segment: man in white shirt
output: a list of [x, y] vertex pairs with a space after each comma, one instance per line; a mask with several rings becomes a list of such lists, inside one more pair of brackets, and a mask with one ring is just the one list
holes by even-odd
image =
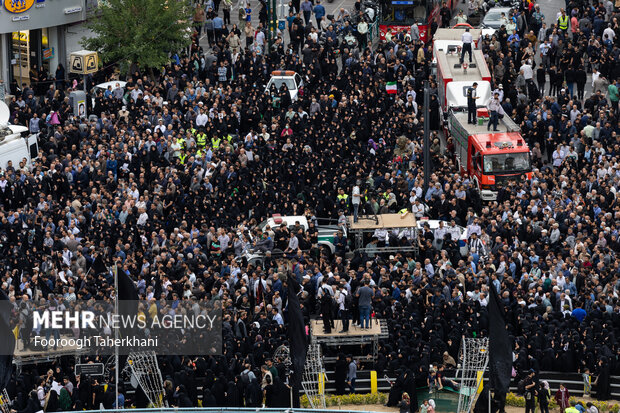
[[549, 59], [549, 55], [548, 55], [551, 48], [551, 46], [547, 38], [544, 38], [544, 42], [540, 44], [539, 49], [543, 67], [546, 69], [548, 68], [550, 60]]
[[499, 84], [497, 88], [494, 90], [493, 91], [493, 95], [498, 94], [498, 98], [500, 102], [503, 102], [504, 98], [503, 84]]
[[497, 131], [499, 115], [502, 111], [502, 107], [500, 102], [498, 93], [494, 93], [493, 98], [488, 102], [488, 107], [490, 114], [490, 119], [486, 130], [490, 130], [491, 126], [493, 126], [493, 131]]
[[472, 46], [473, 38], [470, 32], [469, 33], [469, 28], [466, 28], [466, 30], [462, 35], [461, 40], [463, 44], [462, 49], [460, 60], [461, 65], [464, 61], [465, 53], [468, 53], [469, 57], [469, 62], [472, 63]]
[[529, 93], [529, 87], [530, 85], [533, 81], [533, 70], [531, 64], [531, 60], [528, 59], [520, 68], [520, 72], [521, 70], [526, 83], [527, 88], [528, 88], [526, 93]]
[[425, 212], [425, 208], [423, 204], [421, 203], [419, 198], [416, 198], [413, 205], [412, 206], [412, 213], [414, 214], [417, 219], [419, 219], [423, 217]]
[[447, 232], [447, 228], [444, 225], [444, 221], [439, 221], [439, 227], [435, 230], [434, 235], [435, 239], [438, 240], [443, 241], [444, 237]]
[[607, 27], [603, 32], [603, 39], [605, 39], [605, 35], [607, 35], [612, 43], [613, 44], [615, 37], [615, 32], [612, 28], [612, 24], [610, 22]]
[[560, 145], [558, 145], [556, 149], [553, 153], [552, 156], [553, 162], [553, 166], [557, 168], [561, 166], [565, 156], [565, 152], [564, 151]]
[[204, 109], [201, 108], [200, 110], [200, 114], [196, 117], [196, 127], [205, 126], [209, 120], [209, 116], [205, 113]]
[[255, 39], [258, 46], [260, 46], [261, 51], [264, 50], [265, 39], [265, 35], [262, 29], [263, 29], [262, 24], [259, 24], [256, 34], [256, 39]]
[[358, 214], [359, 208], [361, 201], [360, 187], [361, 181], [357, 179], [356, 184], [353, 188], [352, 193], [352, 198], [351, 202], [353, 206], [354, 220], [354, 222], [358, 222]]

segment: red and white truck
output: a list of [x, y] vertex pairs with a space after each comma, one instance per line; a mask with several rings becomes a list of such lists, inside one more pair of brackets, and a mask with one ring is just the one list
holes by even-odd
[[[481, 50], [473, 50], [473, 60], [470, 65], [468, 54], [464, 63], [460, 64], [460, 49], [450, 51], [437, 51], [438, 92], [445, 123], [445, 131], [453, 140], [455, 148], [455, 157], [461, 174], [469, 176], [479, 192], [483, 201], [492, 201], [496, 199], [498, 185], [507, 185], [508, 181], [531, 180], [531, 162], [530, 151], [521, 134], [519, 126], [506, 114], [499, 119], [497, 132], [488, 131], [489, 112], [487, 106], [492, 94], [491, 76]], [[475, 81], [478, 85], [476, 91], [478, 98], [476, 102], [478, 123], [468, 124], [467, 92]]]

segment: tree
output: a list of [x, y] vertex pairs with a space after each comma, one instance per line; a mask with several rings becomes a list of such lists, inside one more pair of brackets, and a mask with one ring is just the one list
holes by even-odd
[[90, 50], [95, 50], [99, 52], [103, 61], [112, 62], [119, 62], [123, 72], [127, 72], [131, 64], [137, 64], [143, 69], [158, 68], [170, 62], [170, 54], [174, 53], [191, 44], [192, 22], [189, 0], [108, 0], [103, 2], [93, 18], [89, 22], [89, 28], [96, 34], [91, 38], [82, 40], [83, 46]]

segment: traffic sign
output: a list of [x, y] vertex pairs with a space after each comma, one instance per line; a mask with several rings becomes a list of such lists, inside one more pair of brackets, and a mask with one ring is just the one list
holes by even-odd
[[103, 363], [89, 363], [85, 364], [75, 364], [75, 375], [80, 374], [86, 376], [100, 376], [104, 374], [105, 369]]
[[91, 51], [84, 50], [72, 53], [71, 52], [70, 63], [70, 72], [72, 73], [85, 75], [86, 74], [95, 73], [98, 69], [98, 56], [97, 52]]

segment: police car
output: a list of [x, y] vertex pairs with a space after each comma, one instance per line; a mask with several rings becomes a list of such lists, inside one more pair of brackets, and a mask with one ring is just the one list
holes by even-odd
[[292, 101], [297, 101], [299, 89], [303, 86], [303, 80], [296, 72], [292, 71], [274, 71], [271, 73], [271, 77], [266, 87], [265, 91], [268, 92], [273, 84], [278, 91], [284, 83], [287, 87]]

